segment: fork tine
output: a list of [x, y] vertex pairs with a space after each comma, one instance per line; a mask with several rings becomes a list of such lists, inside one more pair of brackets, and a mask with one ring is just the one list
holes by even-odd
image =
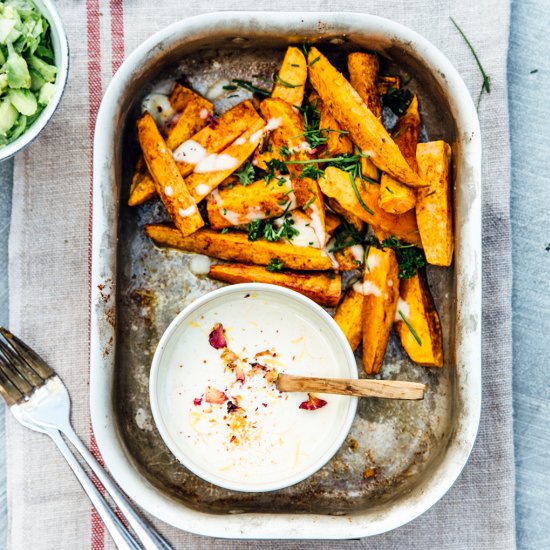
[[19, 402], [23, 397], [23, 395], [4, 373], [1, 366], [2, 362], [0, 362], [0, 394], [5, 401], [8, 407], [10, 407], [15, 404]]
[[[10, 381], [22, 394], [27, 395], [31, 393], [35, 386], [26, 379], [7, 354], [0, 340], [0, 365], [5, 377], [9, 379]], [[41, 385], [43, 384], [42, 380], [40, 384]]]
[[3, 327], [0, 327], [0, 349], [10, 356], [16, 367], [29, 382], [35, 385], [41, 385], [43, 381], [55, 374], [55, 373], [38, 354], [27, 345], [9, 331]]

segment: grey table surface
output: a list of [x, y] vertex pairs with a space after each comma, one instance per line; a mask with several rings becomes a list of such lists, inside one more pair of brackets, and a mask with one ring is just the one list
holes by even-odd
[[[516, 473], [517, 548], [528, 550], [550, 549], [550, 422], [550, 391], [545, 368], [550, 358], [550, 185], [548, 181], [548, 153], [550, 149], [550, 105], [545, 94], [550, 88], [550, 56], [546, 52], [550, 51], [550, 8], [546, 0], [517, 0], [512, 2], [512, 10], [508, 73], [512, 158], [512, 178], [511, 203], [513, 270], [513, 310], [514, 388], [513, 395]], [[13, 161], [0, 162], [0, 324], [7, 324], [9, 308], [7, 266], [13, 168]], [[0, 405], [0, 550], [4, 550], [7, 521], [5, 486], [4, 410]]]

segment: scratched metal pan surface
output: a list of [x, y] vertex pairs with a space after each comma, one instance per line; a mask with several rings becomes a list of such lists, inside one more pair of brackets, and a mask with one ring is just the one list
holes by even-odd
[[[476, 112], [462, 79], [439, 50], [411, 30], [385, 19], [360, 14], [227, 12], [200, 16], [181, 21], [156, 34], [133, 52], [117, 73], [103, 100], [96, 127], [94, 158], [92, 312], [91, 343], [91, 409], [94, 432], [105, 463], [123, 489], [147, 511], [170, 524], [195, 533], [236, 538], [356, 538], [390, 530], [417, 517], [435, 503], [457, 479], [473, 447], [479, 419], [481, 388], [480, 333], [481, 329], [480, 138]], [[201, 94], [222, 79], [245, 78], [267, 86], [289, 43], [316, 42], [338, 65], [349, 51], [377, 51], [382, 55], [382, 72], [411, 78], [410, 86], [420, 97], [424, 139], [443, 139], [452, 144], [453, 156], [456, 253], [452, 269], [430, 268], [429, 279], [444, 330], [445, 368], [431, 369], [412, 365], [392, 335], [380, 377], [425, 382], [429, 390], [421, 403], [362, 399], [351, 431], [343, 447], [324, 468], [298, 485], [270, 493], [241, 493], [222, 489], [201, 480], [179, 464], [163, 443], [153, 423], [148, 396], [148, 374], [154, 350], [163, 331], [181, 309], [219, 284], [190, 271], [191, 254], [157, 248], [143, 235], [143, 224], [167, 218], [157, 200], [136, 208], [126, 207], [132, 171], [138, 154], [135, 124], [143, 97], [160, 82], [183, 77]], [[243, 89], [216, 100], [216, 109], [221, 112], [248, 95]]]

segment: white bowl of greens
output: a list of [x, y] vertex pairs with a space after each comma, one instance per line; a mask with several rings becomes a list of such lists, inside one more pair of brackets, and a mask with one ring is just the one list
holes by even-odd
[[60, 18], [51, 0], [0, 0], [0, 161], [10, 157], [30, 143], [46, 125], [54, 112], [61, 98], [67, 79], [69, 58], [67, 38]]

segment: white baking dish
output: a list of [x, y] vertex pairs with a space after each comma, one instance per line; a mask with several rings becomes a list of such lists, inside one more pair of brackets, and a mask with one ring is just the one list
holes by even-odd
[[[357, 13], [303, 13], [225, 12], [194, 17], [173, 24], [146, 41], [130, 55], [115, 76], [104, 97], [97, 120], [94, 153], [93, 241], [91, 336], [91, 412], [95, 436], [107, 467], [125, 492], [148, 512], [181, 529], [205, 535], [238, 538], [354, 538], [378, 534], [398, 527], [422, 514], [443, 496], [460, 474], [473, 446], [479, 422], [481, 394], [481, 142], [476, 110], [464, 83], [447, 58], [431, 44], [413, 31], [386, 19]], [[406, 61], [418, 77], [434, 87], [452, 122], [455, 187], [454, 197], [456, 236], [454, 282], [451, 286], [452, 321], [449, 325], [452, 357], [446, 366], [451, 377], [448, 440], [434, 453], [428, 469], [417, 476], [413, 485], [371, 506], [337, 515], [322, 513], [208, 513], [192, 508], [151, 483], [130, 454], [118, 427], [114, 403], [117, 357], [115, 321], [117, 310], [116, 290], [119, 204], [121, 192], [122, 132], [133, 101], [149, 75], [158, 75], [159, 68], [206, 46], [232, 45], [236, 48], [265, 44], [279, 47], [304, 40], [354, 43], [360, 48], [378, 51], [398, 61]]]

